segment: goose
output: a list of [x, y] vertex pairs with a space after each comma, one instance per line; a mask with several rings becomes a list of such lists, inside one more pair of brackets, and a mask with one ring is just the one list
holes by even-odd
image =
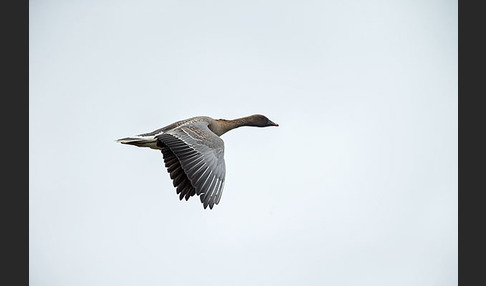
[[225, 178], [224, 143], [220, 136], [233, 129], [243, 126], [261, 127], [280, 126], [261, 114], [252, 115], [231, 120], [221, 119], [216, 119], [206, 116], [199, 116], [181, 120], [151, 132], [115, 140], [119, 143], [161, 150], [165, 166], [169, 174], [180, 200], [187, 200], [194, 195], [198, 195], [205, 210], [209, 205], [210, 209], [219, 204], [224, 186]]

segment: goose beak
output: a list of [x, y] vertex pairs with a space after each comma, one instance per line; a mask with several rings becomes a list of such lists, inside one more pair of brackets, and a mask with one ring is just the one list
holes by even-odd
[[273, 122], [270, 120], [268, 120], [268, 124], [266, 125], [271, 126], [280, 126], [278, 124]]

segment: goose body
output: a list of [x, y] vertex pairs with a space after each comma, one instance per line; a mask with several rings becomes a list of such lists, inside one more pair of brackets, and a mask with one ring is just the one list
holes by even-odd
[[180, 200], [186, 200], [195, 195], [199, 196], [204, 208], [212, 208], [220, 202], [225, 180], [224, 143], [220, 136], [229, 131], [238, 127], [244, 126], [265, 127], [278, 125], [262, 115], [257, 114], [232, 120], [216, 119], [206, 116], [194, 117], [176, 122], [151, 132], [116, 140], [120, 143], [161, 150], [166, 167]]

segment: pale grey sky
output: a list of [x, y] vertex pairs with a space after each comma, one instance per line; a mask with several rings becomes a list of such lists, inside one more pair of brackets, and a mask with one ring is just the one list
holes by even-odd
[[[108, 1], [104, 0], [52, 1], [30, 1], [29, 22], [30, 145], [29, 266], [30, 285], [376, 285], [457, 285], [457, 44], [457, 1], [380, 0], [376, 1]], [[221, 203], [212, 210], [204, 210], [198, 198], [180, 202], [158, 151], [117, 144], [115, 139], [151, 131], [181, 119], [201, 115], [230, 119], [257, 113], [264, 114], [281, 126], [277, 128], [240, 128], [221, 136], [225, 142], [226, 182]]]

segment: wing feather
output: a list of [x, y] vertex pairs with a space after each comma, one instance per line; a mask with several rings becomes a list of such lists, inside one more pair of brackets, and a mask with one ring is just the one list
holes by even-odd
[[[208, 205], [211, 208], [220, 201], [225, 177], [224, 148], [224, 143], [219, 137], [209, 130], [206, 122], [196, 122], [194, 124], [180, 127], [157, 136], [155, 137], [167, 148], [162, 148], [165, 163], [173, 180], [174, 186], [179, 186], [177, 190], [181, 200], [184, 196], [186, 200], [195, 194], [199, 195], [205, 209]], [[177, 162], [172, 158], [176, 156]]]

